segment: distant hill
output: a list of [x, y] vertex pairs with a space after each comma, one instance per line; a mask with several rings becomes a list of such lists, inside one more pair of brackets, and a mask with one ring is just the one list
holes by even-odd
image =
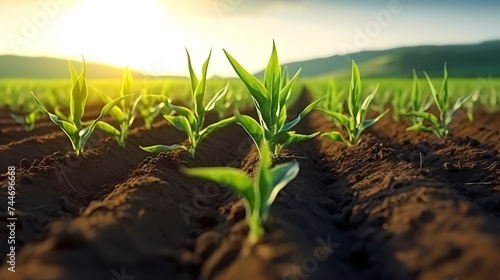
[[[329, 57], [297, 62], [287, 63], [290, 73], [294, 73], [302, 67], [301, 77], [327, 76], [332, 77], [349, 77], [351, 60], [355, 60], [359, 67], [363, 77], [411, 77], [413, 67], [418, 71], [425, 71], [431, 76], [442, 76], [444, 62], [448, 62], [448, 68], [450, 76], [459, 77], [500, 76], [500, 40], [484, 42], [479, 44], [461, 45], [425, 46], [405, 47], [376, 51], [364, 51], [347, 55], [337, 55]], [[256, 75], [263, 77], [263, 70]]]
[[[50, 58], [46, 57], [30, 57], [10, 55], [0, 55], [0, 78], [26, 78], [43, 79], [47, 78], [54, 79], [63, 79], [70, 78], [70, 74], [68, 69], [68, 61], [63, 59]], [[124, 69], [122, 68], [95, 63], [87, 63], [87, 78], [94, 79], [118, 79], [122, 78]], [[71, 61], [78, 72], [82, 69], [82, 61]], [[134, 78], [139, 78], [144, 76], [141, 73], [132, 71]]]
[[[461, 45], [426, 46], [403, 47], [385, 50], [371, 51], [364, 51], [347, 55], [337, 55], [329, 57], [290, 63], [286, 63], [291, 73], [295, 73], [299, 68], [303, 68], [301, 77], [313, 77], [317, 76], [334, 77], [349, 77], [351, 60], [355, 60], [359, 67], [363, 77], [411, 77], [413, 68], [420, 72], [425, 71], [431, 76], [442, 76], [444, 62], [448, 62], [448, 68], [450, 76], [459, 77], [500, 76], [500, 40], [483, 42], [479, 44]], [[9, 55], [0, 55], [0, 78], [69, 78], [67, 60], [44, 57], [29, 57]], [[93, 79], [118, 79], [122, 77], [123, 69], [118, 67], [95, 63], [87, 63], [87, 77]], [[77, 69], [81, 69], [82, 63], [78, 61], [71, 61]], [[133, 71], [134, 78], [146, 77], [139, 72]], [[262, 78], [263, 70], [256, 75]]]

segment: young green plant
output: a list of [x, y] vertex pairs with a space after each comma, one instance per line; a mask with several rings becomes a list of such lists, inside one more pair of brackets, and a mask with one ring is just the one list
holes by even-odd
[[249, 228], [248, 237], [249, 243], [255, 243], [264, 233], [263, 225], [268, 217], [269, 211], [279, 192], [291, 181], [296, 177], [299, 171], [299, 162], [293, 161], [271, 167], [272, 163], [270, 154], [269, 147], [264, 140], [259, 147], [262, 153], [253, 181], [246, 173], [238, 169], [226, 167], [184, 168], [182, 171], [187, 175], [211, 181], [228, 186], [234, 191], [240, 194], [245, 206], [246, 218]]
[[137, 111], [144, 121], [145, 125], [147, 129], [151, 129], [154, 119], [162, 113], [162, 112], [167, 113], [165, 109], [169, 107], [167, 107], [164, 101], [167, 97], [164, 95], [161, 96], [164, 97], [160, 102], [160, 98], [151, 94], [149, 87], [146, 87], [144, 94], [137, 106]]
[[[345, 91], [338, 91], [333, 80], [329, 80], [327, 85], [326, 96], [323, 102], [321, 107], [326, 110], [332, 111], [341, 114], [345, 111], [344, 110]], [[342, 124], [335, 119], [331, 117], [329, 117], [335, 124], [338, 128]]]
[[388, 109], [374, 119], [366, 120], [366, 115], [369, 109], [370, 104], [374, 97], [378, 89], [378, 86], [374, 89], [372, 93], [368, 95], [364, 101], [362, 101], [361, 80], [359, 70], [355, 62], [352, 60], [352, 74], [348, 98], [348, 107], [350, 116], [346, 116], [342, 114], [321, 108], [317, 109], [328, 115], [336, 119], [347, 129], [349, 136], [349, 140], [344, 139], [340, 132], [335, 131], [322, 134], [322, 136], [335, 141], [339, 141], [351, 145], [358, 142], [363, 131], [381, 119], [388, 111]]
[[85, 76], [86, 74], [86, 69], [85, 60], [83, 60], [83, 69], [79, 77], [70, 61], [69, 66], [71, 74], [72, 84], [72, 89], [69, 103], [70, 113], [67, 119], [62, 119], [55, 114], [49, 112], [46, 108], [37, 98], [33, 92], [32, 93], [33, 100], [40, 111], [45, 114], [48, 115], [52, 122], [61, 128], [71, 141], [73, 148], [77, 155], [80, 155], [83, 151], [86, 143], [97, 126], [99, 121], [112, 110], [113, 107], [128, 96], [123, 96], [111, 101], [103, 107], [99, 116], [87, 126], [84, 127], [82, 120], [88, 95], [88, 90]]
[[[265, 72], [263, 84], [246, 70], [228, 53], [224, 50], [229, 61], [237, 74], [246, 86], [251, 94], [258, 115], [259, 123], [251, 117], [235, 112], [236, 123], [242, 126], [252, 138], [257, 146], [264, 140], [269, 144], [272, 155], [277, 155], [285, 147], [291, 144], [308, 140], [320, 133], [316, 133], [309, 135], [304, 135], [298, 134], [290, 130], [296, 125], [312, 110], [324, 99], [324, 97], [317, 100], [308, 105], [295, 119], [285, 124], [287, 117], [287, 102], [291, 94], [291, 89], [300, 74], [300, 69], [290, 81], [288, 78], [288, 71], [285, 69], [282, 77], [275, 44], [273, 40], [273, 47], [271, 56]], [[262, 155], [262, 151], [258, 150]]]
[[[118, 104], [111, 109], [110, 114], [118, 123], [120, 129], [117, 129], [112, 125], [102, 121], [97, 121], [97, 128], [114, 136], [120, 147], [125, 147], [130, 128], [135, 120], [137, 104], [143, 96], [141, 93], [131, 104], [126, 99], [122, 99]], [[123, 76], [122, 85], [120, 93], [120, 97], [133, 95], [132, 92], [132, 84], [133, 82], [131, 72], [127, 65]], [[112, 98], [99, 91], [98, 92], [102, 100], [107, 103], [112, 102]]]
[[34, 129], [37, 118], [40, 112], [37, 107], [35, 109], [28, 111], [23, 115], [12, 113], [10, 113], [10, 117], [19, 124], [20, 124], [24, 127], [26, 131], [30, 132]]
[[146, 147], [141, 147], [144, 151], [155, 153], [177, 149], [183, 149], [189, 152], [194, 159], [196, 149], [199, 144], [208, 134], [229, 124], [234, 121], [234, 117], [224, 119], [203, 128], [206, 114], [214, 108], [216, 103], [227, 93], [228, 88], [228, 84], [214, 95], [210, 101], [205, 106], [204, 101], [206, 89], [207, 73], [209, 63], [211, 55], [211, 50], [207, 59], [203, 65], [201, 80], [198, 79], [193, 70], [190, 55], [186, 49], [187, 54], [190, 77], [191, 92], [194, 108], [190, 109], [182, 106], [174, 105], [169, 102], [169, 106], [177, 115], [164, 115], [165, 119], [178, 129], [185, 132], [191, 145], [189, 148], [184, 145], [179, 144], [169, 145], [158, 145]]
[[434, 102], [440, 113], [439, 118], [430, 112], [426, 112], [414, 111], [407, 114], [413, 116], [423, 119], [428, 122], [431, 126], [426, 126], [420, 123], [417, 123], [408, 128], [407, 131], [432, 132], [440, 139], [446, 138], [449, 133], [449, 126], [452, 121], [454, 115], [461, 106], [470, 99], [474, 92], [471, 93], [459, 99], [455, 102], [454, 106], [450, 108], [450, 98], [448, 88], [448, 72], [445, 62], [444, 69], [444, 76], [441, 89], [438, 93], [433, 85], [429, 76], [424, 71], [424, 73], [429, 84]]

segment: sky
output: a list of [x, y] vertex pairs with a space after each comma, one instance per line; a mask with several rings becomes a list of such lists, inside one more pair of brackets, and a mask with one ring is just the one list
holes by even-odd
[[199, 69], [212, 47], [213, 52], [208, 75], [235, 76], [234, 72], [221, 49], [226, 50], [252, 73], [265, 68], [272, 46], [272, 39], [276, 41], [280, 62], [284, 63], [340, 54], [413, 45], [475, 43], [487, 40], [500, 39], [500, 0], [483, 0], [473, 1], [451, 0], [288, 0], [79, 0], [0, 0], [0, 54], [9, 54], [79, 59], [83, 53], [87, 61], [98, 62], [120, 66], [128, 65], [147, 74], [187, 75], [186, 47], [191, 54], [195, 69]]

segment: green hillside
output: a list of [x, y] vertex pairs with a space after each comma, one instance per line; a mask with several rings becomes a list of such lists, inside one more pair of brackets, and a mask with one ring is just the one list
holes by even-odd
[[[484, 42], [479, 44], [466, 45], [425, 46], [403, 47], [379, 51], [365, 51], [348, 55], [339, 55], [323, 58], [290, 63], [286, 64], [292, 74], [302, 67], [301, 77], [325, 76], [334, 77], [346, 77], [350, 75], [351, 60], [355, 60], [360, 68], [363, 77], [410, 77], [413, 68], [419, 71], [425, 71], [431, 76], [441, 76], [444, 62], [448, 62], [448, 69], [451, 76], [460, 77], [500, 76], [500, 40]], [[263, 77], [263, 71], [256, 75]]]
[[[2, 55], [0, 58], [0, 78], [22, 78], [45, 79], [65, 79], [69, 77], [68, 65], [68, 61], [63, 59], [50, 58], [46, 57], [29, 57], [9, 55]], [[122, 77], [124, 69], [117, 67], [94, 63], [87, 63], [87, 77], [91, 79], [119, 79]], [[71, 61], [77, 70], [82, 68], [82, 61]], [[134, 77], [138, 78], [144, 75], [134, 71]]]

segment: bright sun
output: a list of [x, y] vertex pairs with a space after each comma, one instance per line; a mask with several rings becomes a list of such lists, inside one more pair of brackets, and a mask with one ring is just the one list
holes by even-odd
[[[178, 38], [177, 31], [169, 20], [163, 8], [157, 0], [82, 0], [75, 8], [66, 13], [61, 23], [60, 35], [65, 39], [65, 48], [71, 51], [77, 55], [81, 53], [92, 59], [123, 66], [128, 64], [132, 67], [145, 69], [146, 71], [157, 72], [155, 65], [159, 65], [158, 60], [160, 54], [167, 54], [172, 51], [176, 52], [184, 46]], [[178, 61], [169, 61], [174, 64]]]

